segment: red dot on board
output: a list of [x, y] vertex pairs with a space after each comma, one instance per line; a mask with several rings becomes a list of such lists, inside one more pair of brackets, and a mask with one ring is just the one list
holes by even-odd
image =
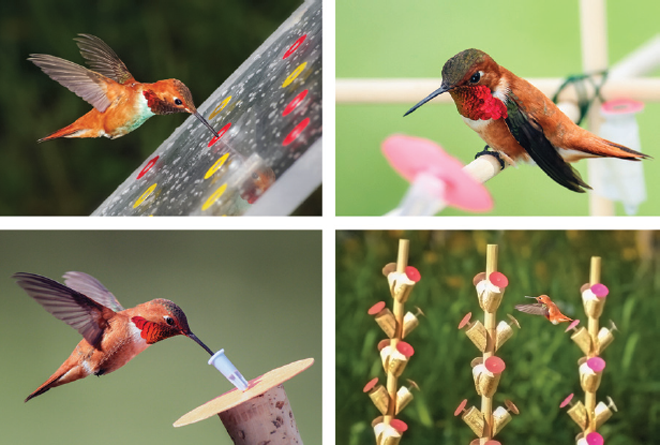
[[368, 310], [368, 314], [371, 315], [375, 315], [382, 311], [385, 307], [386, 303], [384, 301], [380, 301], [374, 305]]
[[414, 353], [414, 349], [409, 343], [400, 341], [402, 342], [398, 342], [396, 347], [399, 352], [408, 358], [411, 357]]
[[292, 112], [304, 99], [309, 91], [306, 88], [305, 90], [298, 94], [285, 108], [283, 112], [282, 116], [286, 116]]
[[139, 179], [143, 177], [155, 164], [159, 158], [159, 156], [156, 156], [150, 160], [140, 172], [137, 177], [137, 179]]
[[496, 286], [500, 288], [505, 288], [508, 284], [508, 280], [506, 276], [500, 272], [492, 272], [489, 277], [489, 281]]
[[293, 43], [285, 53], [283, 57], [283, 60], [287, 58], [292, 54], [299, 48], [306, 38], [307, 34], [304, 34]]
[[212, 138], [210, 142], [208, 143], [208, 147], [210, 147], [214, 144], [227, 132], [231, 125], [231, 123], [227, 123], [218, 133], [218, 135]]
[[416, 282], [420, 281], [421, 277], [420, 273], [415, 267], [411, 266], [407, 266], [405, 270], [406, 276], [411, 280], [415, 282]]
[[282, 144], [283, 146], [287, 146], [297, 138], [307, 126], [310, 122], [310, 118], [306, 118], [301, 122], [287, 135]]
[[375, 387], [378, 382], [378, 376], [367, 383], [363, 389], [363, 392], [368, 392]]

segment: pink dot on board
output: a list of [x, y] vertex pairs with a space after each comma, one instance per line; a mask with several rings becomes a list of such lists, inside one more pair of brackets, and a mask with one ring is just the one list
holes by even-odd
[[287, 135], [282, 144], [283, 146], [287, 146], [297, 138], [308, 125], [310, 122], [310, 118], [306, 118], [295, 126], [291, 132]]
[[398, 342], [396, 347], [399, 352], [408, 358], [412, 356], [414, 353], [414, 349], [409, 343], [400, 341], [401, 342]]
[[155, 165], [159, 158], [159, 156], [156, 156], [150, 160], [140, 172], [137, 177], [137, 180], [141, 178]]
[[283, 57], [283, 60], [287, 58], [292, 54], [299, 48], [306, 38], [307, 34], [304, 34], [293, 43], [285, 53]]
[[304, 99], [308, 93], [308, 89], [306, 89], [300, 93], [295, 97], [291, 101], [285, 108], [282, 114], [282, 116], [286, 116], [292, 112]]
[[368, 314], [371, 315], [375, 315], [382, 311], [385, 307], [386, 303], [384, 301], [380, 301], [374, 305], [368, 310]]
[[603, 298], [607, 296], [609, 292], [608, 288], [604, 285], [600, 283], [598, 283], [591, 286], [591, 291], [599, 298]]
[[415, 267], [411, 266], [407, 266], [405, 270], [406, 275], [408, 278], [416, 283], [416, 282], [420, 281], [421, 277], [420, 273]]
[[495, 356], [491, 356], [485, 360], [485, 366], [488, 371], [494, 374], [498, 374], [504, 371], [506, 367], [505, 362], [499, 357]]
[[587, 434], [586, 439], [587, 444], [590, 445], [602, 445], [604, 444], [604, 440], [602, 436], [599, 433], [595, 432], [590, 432], [592, 433]]
[[606, 362], [600, 357], [593, 357], [587, 360], [587, 366], [595, 372], [600, 372], [604, 370], [606, 366]]
[[500, 272], [492, 272], [489, 277], [489, 281], [496, 286], [500, 288], [504, 288], [509, 285], [508, 284], [508, 280], [506, 276]]

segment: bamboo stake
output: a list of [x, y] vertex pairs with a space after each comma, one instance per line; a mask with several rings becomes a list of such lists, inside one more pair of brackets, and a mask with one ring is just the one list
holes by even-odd
[[[384, 418], [385, 424], [388, 425], [395, 414], [396, 403], [398, 387], [398, 379], [394, 374], [390, 372], [387, 377], [387, 390], [390, 398], [390, 402], [387, 413]], [[404, 304], [394, 297], [393, 310], [393, 314], [396, 321], [396, 328], [394, 337], [390, 341], [391, 350], [394, 351], [402, 335], [402, 331], [404, 311], [403, 312]], [[407, 266], [409, 253], [409, 240], [401, 239], [399, 242], [396, 271], [400, 274], [404, 273]]]
[[[587, 390], [585, 393], [585, 403], [588, 419], [588, 425], [585, 433], [595, 431], [595, 418], [596, 396], [596, 392]], [[588, 355], [589, 358], [597, 356], [599, 348], [597, 343], [599, 326], [598, 318], [593, 317], [588, 313], [588, 330], [591, 340], [591, 351]], [[591, 257], [589, 286], [600, 283], [601, 269], [601, 257]]]
[[[483, 360], [494, 355], [494, 346], [496, 322], [496, 316], [495, 312], [484, 311], [484, 325], [486, 329], [487, 337], [486, 349], [483, 355]], [[493, 426], [492, 405], [492, 398], [482, 394], [481, 411], [485, 422], [484, 433], [481, 442], [483, 444], [492, 437]], [[486, 276], [489, 277], [492, 273], [497, 271], [497, 267], [498, 245], [492, 244], [487, 245], [486, 260]]]
[[[409, 246], [409, 240], [401, 239], [398, 246], [397, 262], [386, 265], [383, 269], [383, 273], [388, 279], [391, 295], [394, 301], [392, 311], [386, 308], [384, 300], [369, 308], [368, 314], [375, 316], [376, 321], [389, 338], [379, 342], [379, 347], [382, 363], [387, 375], [386, 387], [378, 384], [378, 378], [374, 378], [365, 386], [363, 391], [368, 394], [376, 406], [383, 415], [373, 420], [372, 425], [375, 435], [377, 445], [395, 445], [399, 443], [403, 434], [407, 429], [405, 422], [395, 418], [409, 403], [414, 398], [409, 388], [398, 388], [398, 380], [414, 350], [408, 343], [401, 341], [419, 324], [416, 315], [410, 312], [404, 314], [404, 306], [415, 284], [421, 277], [414, 267], [408, 266]], [[411, 381], [411, 388], [417, 386]]]

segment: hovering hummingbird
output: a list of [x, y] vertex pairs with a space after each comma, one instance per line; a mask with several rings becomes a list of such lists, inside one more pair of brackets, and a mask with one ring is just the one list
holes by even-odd
[[651, 157], [644, 154], [601, 138], [576, 125], [547, 97], [530, 83], [497, 64], [488, 54], [476, 49], [466, 49], [448, 60], [442, 68], [442, 86], [410, 109], [404, 116], [410, 114], [422, 105], [444, 92], [449, 92], [466, 124], [475, 131], [488, 145], [482, 153], [494, 153], [487, 151], [488, 146], [493, 149], [504, 167], [503, 158], [513, 166], [517, 162], [534, 162], [553, 180], [572, 191], [581, 192], [591, 188], [569, 164], [584, 158], [599, 157], [612, 157], [630, 160], [637, 160]]
[[39, 275], [28, 273], [17, 273], [12, 276], [23, 289], [49, 312], [78, 331], [83, 337], [69, 357], [54, 374], [26, 398], [25, 402], [53, 388], [85, 377], [91, 374], [98, 376], [112, 372], [120, 368], [150, 345], [157, 342], [176, 335], [185, 335], [196, 342], [212, 355], [212, 351], [190, 331], [185, 313], [172, 301], [164, 299], [155, 299], [129, 309], [124, 309], [112, 293], [93, 277], [81, 272], [67, 272], [64, 276], [66, 285]]
[[561, 322], [573, 321], [574, 320], [562, 314], [556, 304], [546, 295], [542, 295], [538, 297], [531, 297], [527, 296], [524, 298], [531, 298], [537, 300], [537, 303], [529, 304], [521, 304], [515, 305], [515, 309], [519, 310], [519, 311], [531, 314], [542, 315], [546, 317], [549, 321], [555, 325]]
[[91, 70], [72, 62], [54, 56], [42, 54], [31, 54], [28, 59], [54, 80], [70, 90], [93, 106], [92, 110], [71, 124], [39, 140], [41, 142], [61, 137], [72, 138], [95, 138], [103, 136], [112, 139], [120, 137], [136, 129], [152, 116], [184, 112], [190, 113], [198, 119], [217, 137], [219, 133], [197, 112], [190, 90], [178, 79], [167, 79], [152, 83], [143, 83], [136, 81], [125, 65], [111, 48], [99, 38], [88, 34], [79, 34], [79, 38], [74, 39]]

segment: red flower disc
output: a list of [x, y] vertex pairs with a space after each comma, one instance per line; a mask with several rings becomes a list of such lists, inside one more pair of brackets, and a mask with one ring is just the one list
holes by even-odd
[[409, 343], [401, 341], [399, 342], [398, 342], [396, 347], [399, 352], [408, 358], [412, 356], [414, 353], [414, 349]]
[[506, 276], [500, 272], [494, 272], [490, 274], [489, 279], [491, 283], [499, 288], [505, 288], [508, 284], [508, 280]]
[[407, 424], [403, 421], [399, 419], [393, 419], [390, 421], [390, 425], [396, 430], [400, 433], [401, 433], [405, 432], [408, 428]]
[[366, 393], [368, 392], [375, 387], [378, 382], [378, 376], [367, 383], [363, 389], [363, 392]]
[[420, 273], [415, 267], [411, 266], [407, 266], [405, 270], [406, 275], [408, 278], [416, 283], [416, 282], [420, 281], [421, 277]]
[[384, 301], [380, 301], [374, 305], [368, 310], [368, 314], [371, 315], [375, 315], [382, 311], [385, 307], [386, 303]]
[[488, 371], [494, 374], [498, 374], [504, 371], [506, 366], [504, 361], [499, 357], [495, 356], [491, 356], [485, 360], [485, 366]]

